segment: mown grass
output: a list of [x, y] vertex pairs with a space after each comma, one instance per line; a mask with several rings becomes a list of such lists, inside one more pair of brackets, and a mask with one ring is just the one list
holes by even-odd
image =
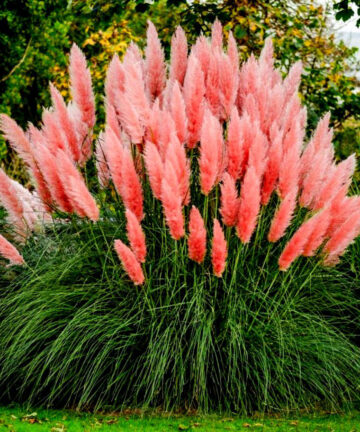
[[166, 413], [150, 413], [132, 412], [100, 414], [83, 413], [67, 410], [41, 410], [18, 408], [0, 408], [0, 431], [29, 432], [43, 432], [48, 431], [57, 432], [124, 431], [150, 431], [163, 432], [184, 430], [204, 432], [219, 431], [277, 431], [284, 432], [315, 431], [354, 432], [360, 430], [360, 412], [352, 412], [344, 414], [326, 413], [318, 413], [283, 417], [274, 415], [264, 417], [260, 416], [247, 418], [240, 418], [231, 416], [209, 415], [205, 416], [191, 415], [170, 415]]

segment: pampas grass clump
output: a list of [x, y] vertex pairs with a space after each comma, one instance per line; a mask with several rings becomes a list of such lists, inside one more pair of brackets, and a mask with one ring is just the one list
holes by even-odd
[[[357, 326], [357, 306], [353, 280], [334, 266], [360, 231], [360, 197], [347, 195], [355, 165], [354, 156], [335, 164], [328, 115], [321, 120], [309, 142], [305, 144], [306, 111], [297, 97], [302, 65], [296, 63], [285, 78], [274, 68], [272, 44], [268, 39], [258, 60], [253, 56], [240, 67], [235, 39], [230, 34], [224, 50], [221, 24], [214, 22], [211, 40], [201, 36], [189, 52], [184, 31], [179, 27], [172, 40], [171, 59], [168, 67], [154, 26], [149, 22], [145, 59], [136, 44], [131, 44], [122, 61], [115, 55], [109, 66], [105, 87], [106, 124], [93, 146], [93, 130], [96, 120], [90, 72], [80, 49], [74, 44], [70, 54], [71, 101], [67, 103], [51, 84], [52, 108], [45, 109], [40, 129], [30, 124], [25, 133], [9, 116], [1, 115], [1, 129], [12, 147], [23, 159], [34, 185], [28, 190], [0, 171], [0, 200], [6, 214], [0, 254], [13, 265], [1, 269], [0, 322], [0, 386], [4, 399], [65, 406], [102, 407], [127, 405], [236, 410], [244, 413], [308, 407], [321, 403], [335, 408], [355, 399], [359, 382], [360, 352], [353, 342]], [[98, 182], [92, 176], [96, 167]]]

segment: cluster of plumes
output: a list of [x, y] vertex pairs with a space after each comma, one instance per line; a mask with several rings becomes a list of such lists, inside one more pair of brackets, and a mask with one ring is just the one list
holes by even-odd
[[11, 118], [4, 114], [0, 115], [0, 128], [13, 149], [22, 159], [29, 173], [34, 191], [32, 192], [7, 177], [3, 171], [0, 172], [0, 203], [7, 210], [9, 224], [16, 240], [23, 242], [27, 236], [52, 220], [51, 214], [56, 210], [67, 213], [74, 213], [81, 217], [87, 217], [95, 222], [99, 217], [99, 210], [85, 183], [84, 179], [79, 170], [91, 156], [92, 130], [95, 124], [95, 102], [92, 88], [90, 72], [86, 64], [86, 60], [81, 50], [74, 44], [70, 56], [69, 72], [71, 81], [72, 102], [66, 104], [60, 92], [50, 83], [50, 89], [52, 104], [51, 109], [44, 109], [41, 127], [37, 128], [30, 123], [25, 132]]
[[[116, 54], [109, 65], [105, 86], [106, 125], [96, 141], [95, 156], [100, 186], [106, 188], [111, 180], [123, 202], [126, 212], [128, 246], [120, 240], [115, 241], [115, 249], [127, 273], [137, 285], [145, 281], [142, 265], [146, 258], [146, 242], [142, 224], [144, 217], [143, 184], [148, 181], [155, 199], [160, 200], [169, 232], [175, 241], [187, 237], [189, 258], [200, 265], [204, 262], [209, 246], [214, 275], [221, 277], [226, 267], [228, 248], [224, 233], [226, 226], [227, 236], [236, 235], [242, 243], [249, 243], [256, 228], [261, 207], [268, 204], [274, 192], [281, 198], [268, 231], [268, 241], [275, 242], [284, 236], [298, 205], [308, 209], [308, 217], [289, 241], [279, 259], [280, 268], [286, 270], [299, 255], [310, 256], [321, 250], [326, 264], [335, 264], [360, 231], [360, 197], [348, 197], [347, 193], [355, 167], [354, 155], [341, 163], [335, 164], [328, 115], [321, 120], [310, 141], [305, 145], [306, 110], [301, 105], [298, 92], [302, 64], [296, 63], [284, 79], [274, 67], [272, 42], [267, 40], [258, 60], [252, 55], [240, 68], [236, 43], [230, 31], [225, 48], [221, 24], [217, 20], [213, 25], [211, 38], [200, 36], [190, 50], [183, 30], [179, 27], [172, 38], [170, 64], [166, 64], [163, 50], [153, 23], [148, 25], [145, 55], [132, 42], [121, 62]], [[31, 125], [25, 134], [9, 117], [2, 116], [1, 126], [6, 137], [28, 166], [38, 195], [46, 212], [55, 208], [97, 221], [99, 212], [79, 170], [91, 156], [91, 132], [95, 122], [95, 111], [90, 74], [84, 57], [78, 47], [73, 46], [70, 57], [70, 75], [73, 100], [67, 105], [58, 91], [51, 85], [52, 109], [44, 111], [43, 124], [40, 130]], [[22, 228], [24, 211], [11, 197], [8, 178], [1, 187], [1, 199], [15, 227]], [[191, 202], [191, 189], [199, 199], [200, 193], [205, 196], [203, 215]], [[209, 195], [217, 199], [220, 192], [219, 219], [216, 207], [208, 211]], [[207, 227], [210, 214], [213, 219], [209, 221], [213, 239], [207, 243]], [[199, 168], [199, 180], [190, 172], [197, 164]]]

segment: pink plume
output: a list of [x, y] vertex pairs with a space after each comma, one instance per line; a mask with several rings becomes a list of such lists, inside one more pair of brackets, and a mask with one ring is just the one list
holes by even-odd
[[171, 44], [171, 51], [170, 74], [170, 80], [177, 80], [182, 86], [184, 79], [185, 75], [187, 66], [187, 53], [188, 49], [187, 44], [187, 39], [184, 31], [179, 25], [172, 37]]
[[128, 62], [125, 68], [124, 66], [125, 74], [125, 92], [127, 99], [131, 102], [139, 116], [142, 124], [146, 124], [148, 120], [150, 107], [148, 98], [145, 92], [144, 80], [142, 74], [141, 65], [138, 61]]
[[201, 190], [207, 196], [214, 186], [219, 174], [219, 169], [222, 165], [223, 151], [223, 144], [222, 129], [220, 124], [216, 118], [208, 111], [206, 111], [203, 124], [201, 135], [200, 158], [199, 162]]
[[122, 132], [117, 116], [116, 111], [114, 106], [109, 103], [107, 99], [105, 99], [105, 107], [106, 121], [106, 125], [111, 128], [116, 135], [119, 140], [121, 140]]
[[238, 73], [234, 70], [234, 66], [230, 58], [226, 55], [222, 55], [220, 65], [220, 85], [221, 91], [220, 98], [223, 109], [225, 113], [225, 118], [229, 117], [234, 106], [236, 100], [238, 88]]
[[126, 97], [123, 93], [118, 93], [115, 97], [115, 108], [119, 117], [121, 123], [125, 130], [131, 138], [132, 142], [136, 144], [141, 143], [143, 139], [144, 132], [142, 124], [140, 122], [139, 116], [135, 108], [131, 102]]
[[343, 224], [338, 227], [334, 232], [331, 237], [325, 245], [324, 251], [327, 255], [324, 263], [330, 265], [337, 262], [339, 257], [344, 253], [346, 249], [354, 240], [358, 236], [360, 232], [360, 211], [359, 206], [357, 210], [353, 213], [348, 215], [348, 217]]
[[233, 72], [237, 77], [239, 73], [239, 56], [236, 42], [234, 37], [231, 31], [229, 33], [227, 53], [231, 62], [233, 68]]
[[45, 109], [42, 115], [43, 126], [42, 131], [44, 137], [48, 148], [55, 155], [59, 149], [66, 151], [70, 155], [69, 149], [66, 136], [62, 127], [58, 120], [55, 112]]
[[32, 167], [33, 161], [30, 143], [23, 130], [15, 121], [5, 114], [0, 114], [0, 127], [6, 140], [8, 140], [11, 146], [16, 153], [22, 158], [24, 162]]
[[140, 222], [144, 216], [143, 211], [143, 194], [141, 185], [140, 180], [136, 172], [134, 162], [130, 152], [128, 149], [124, 149], [123, 155], [122, 170], [121, 177], [122, 175], [121, 196], [124, 202], [125, 207], [129, 208], [135, 215]]
[[252, 139], [251, 146], [249, 153], [248, 165], [254, 168], [257, 175], [261, 180], [266, 166], [267, 161], [267, 157], [268, 143], [267, 139], [255, 122], [254, 126], [254, 130], [252, 135]]
[[117, 53], [116, 55], [115, 53], [108, 67], [106, 75], [105, 86], [105, 92], [107, 100], [110, 105], [114, 105], [117, 94], [124, 91], [125, 78], [125, 74]]
[[74, 207], [79, 216], [85, 215], [87, 217], [91, 220], [95, 222], [99, 220], [99, 210], [94, 199], [88, 190], [82, 178], [78, 176], [71, 176], [66, 180], [67, 188], [67, 192]]
[[295, 188], [294, 190], [290, 191], [288, 195], [285, 196], [280, 205], [276, 211], [271, 224], [268, 236], [268, 240], [271, 242], [276, 242], [284, 235], [286, 230], [291, 222], [296, 205], [297, 189]]
[[319, 219], [316, 215], [311, 218], [303, 223], [300, 227], [295, 233], [285, 247], [279, 259], [279, 266], [281, 270], [287, 270], [294, 260], [298, 257], [304, 253], [305, 247], [309, 240], [311, 235], [318, 224]]
[[213, 269], [215, 276], [221, 277], [224, 271], [226, 266], [227, 252], [227, 245], [223, 231], [218, 220], [214, 218], [213, 233], [212, 248], [212, 252], [211, 256]]
[[329, 129], [330, 114], [328, 112], [320, 121], [317, 126], [312, 138], [308, 144], [303, 152], [301, 159], [301, 163], [302, 169], [301, 174], [303, 178], [304, 174], [310, 171], [313, 165], [313, 159], [315, 155], [318, 151], [331, 148], [332, 133]]
[[304, 178], [302, 192], [300, 198], [300, 204], [305, 207], [309, 207], [311, 204], [314, 197], [318, 196], [322, 186], [323, 182], [328, 170], [331, 168], [327, 151], [320, 149], [314, 156], [312, 163], [312, 167], [308, 171]]
[[164, 53], [156, 30], [152, 22], [148, 20], [147, 39], [147, 46], [145, 52], [145, 57], [146, 83], [149, 93], [153, 99], [161, 95], [165, 85], [165, 70]]
[[52, 83], [50, 83], [50, 91], [52, 100], [55, 110], [56, 118], [57, 116], [58, 123], [63, 130], [66, 137], [66, 141], [70, 152], [74, 161], [77, 162], [80, 160], [80, 145], [77, 133], [75, 124], [70, 116], [64, 100], [60, 92], [56, 89]]
[[260, 208], [261, 195], [260, 190], [260, 180], [253, 166], [249, 166], [244, 177], [240, 192], [240, 198], [238, 219], [237, 226], [237, 234], [243, 243], [249, 243], [251, 236], [255, 229], [257, 223], [257, 219]]
[[143, 285], [145, 278], [142, 269], [135, 255], [128, 246], [127, 246], [120, 240], [115, 240], [114, 245], [115, 251], [116, 251], [121, 262], [126, 272], [135, 285]]
[[63, 174], [59, 168], [57, 159], [44, 145], [40, 146], [40, 144], [35, 150], [35, 156], [37, 163], [51, 193], [52, 201], [56, 203], [60, 210], [64, 212], [73, 212], [73, 207], [67, 193], [66, 193], [64, 184], [62, 180]]
[[222, 217], [223, 223], [227, 226], [235, 226], [237, 222], [238, 218], [239, 208], [239, 199], [235, 181], [228, 173], [224, 173], [221, 188], [221, 203], [220, 212]]
[[166, 155], [166, 161], [169, 161], [172, 165], [176, 173], [178, 181], [179, 189], [180, 194], [182, 199], [182, 203], [186, 205], [189, 204], [190, 198], [190, 165], [186, 155], [185, 149], [183, 145], [179, 141], [176, 136], [172, 136], [170, 141]]
[[58, 168], [58, 172], [65, 191], [74, 210], [80, 217], [86, 216], [93, 221], [97, 221], [99, 217], [99, 210], [94, 200], [86, 186], [84, 180], [79, 172], [73, 164], [66, 153], [59, 149], [56, 156], [56, 160]]
[[87, 67], [86, 58], [78, 46], [74, 43], [72, 46], [70, 54], [70, 60], [69, 71], [71, 83], [71, 93], [75, 102], [79, 108], [82, 114], [82, 119], [87, 125], [90, 130], [95, 126], [95, 98], [93, 92], [90, 71]]
[[[281, 163], [282, 159], [282, 133], [278, 132], [269, 148], [268, 157], [268, 162], [265, 171], [263, 180], [262, 191], [262, 204], [264, 205], [268, 204], [271, 195], [274, 190], [279, 176]], [[289, 157], [287, 164], [293, 163]]]
[[194, 148], [196, 144], [200, 139], [201, 129], [203, 121], [204, 109], [204, 104], [203, 102], [205, 91], [204, 75], [197, 59], [193, 53], [189, 57], [188, 65], [185, 77], [183, 93], [186, 107], [186, 111], [188, 119], [188, 131], [189, 135], [187, 144], [189, 148]]
[[221, 52], [212, 52], [210, 58], [209, 67], [207, 72], [206, 83], [206, 99], [209, 107], [212, 113], [215, 117], [220, 118], [221, 116], [221, 80], [221, 69], [220, 71], [221, 63]]
[[167, 224], [170, 230], [170, 235], [176, 240], [178, 240], [185, 235], [184, 226], [184, 221], [182, 209], [181, 197], [176, 172], [171, 163], [168, 160], [165, 166], [164, 177], [162, 181], [161, 199]]
[[332, 200], [337, 193], [344, 185], [349, 186], [356, 167], [356, 162], [355, 153], [343, 161], [336, 166], [331, 174], [326, 178], [324, 183], [319, 191], [318, 195], [314, 197], [315, 201], [313, 206], [316, 210], [324, 207], [328, 203]]
[[146, 168], [149, 178], [150, 185], [154, 195], [157, 199], [161, 199], [161, 183], [163, 178], [164, 172], [163, 161], [162, 163], [161, 157], [155, 145], [151, 142], [147, 142], [145, 146], [144, 157], [145, 164]]
[[134, 253], [136, 257], [139, 262], [144, 263], [146, 258], [146, 249], [145, 236], [140, 224], [137, 218], [131, 210], [126, 209], [127, 229], [127, 234], [130, 244], [131, 249]]
[[172, 117], [175, 125], [177, 136], [179, 140], [182, 144], [186, 142], [187, 136], [187, 120], [185, 103], [178, 83], [176, 81], [172, 87], [170, 104]]
[[193, 205], [190, 212], [189, 227], [188, 246], [188, 250], [189, 258], [199, 264], [203, 262], [206, 252], [206, 231], [203, 219], [198, 209]]
[[235, 106], [231, 111], [231, 116], [228, 128], [227, 149], [228, 161], [228, 165], [227, 169], [229, 173], [235, 180], [241, 177], [242, 170], [242, 166], [244, 154], [243, 148], [244, 142], [244, 138], [242, 132], [241, 122], [239, 116], [238, 111]]
[[123, 158], [124, 148], [121, 142], [114, 132], [110, 127], [106, 127], [102, 142], [101, 151], [103, 154], [107, 163], [112, 180], [117, 191], [120, 195], [122, 194], [123, 176], [122, 174], [123, 170]]
[[219, 20], [217, 19], [216, 19], [212, 26], [211, 37], [211, 45], [213, 50], [217, 50], [221, 51], [222, 49], [223, 39], [222, 30], [222, 26]]
[[12, 265], [21, 265], [25, 264], [25, 262], [23, 258], [19, 253], [17, 249], [6, 239], [1, 235], [0, 236], [0, 255], [9, 260]]
[[331, 219], [330, 208], [326, 208], [314, 216], [313, 217], [316, 221], [316, 223], [314, 219], [314, 227], [304, 247], [303, 256], [313, 256], [324, 241]]
[[206, 80], [209, 67], [210, 59], [212, 51], [208, 39], [202, 35], [197, 38], [196, 42], [191, 51], [190, 56], [195, 56], [197, 59], [204, 75], [204, 80]]
[[7, 212], [9, 217], [9, 221], [14, 225], [19, 234], [26, 234], [27, 229], [24, 217], [24, 210], [22, 202], [19, 198], [15, 188], [13, 185], [11, 180], [5, 173], [1, 168], [0, 170], [0, 201], [1, 205], [5, 208]]

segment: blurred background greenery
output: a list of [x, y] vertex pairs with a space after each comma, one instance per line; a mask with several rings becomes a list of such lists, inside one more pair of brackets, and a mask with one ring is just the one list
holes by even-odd
[[[360, 154], [360, 91], [356, 73], [358, 69], [356, 48], [350, 48], [336, 38], [333, 23], [329, 15], [330, 10], [315, 1], [307, 0], [290, 1], [282, 0], [214, 0], [210, 1], [158, 0], [2, 0], [0, 7], [0, 112], [7, 112], [25, 128], [28, 121], [38, 124], [41, 120], [41, 108], [49, 104], [48, 82], [54, 81], [65, 97], [68, 98], [67, 56], [72, 42], [76, 42], [84, 51], [91, 65], [92, 76], [97, 94], [100, 120], [104, 79], [107, 65], [115, 52], [122, 56], [131, 39], [143, 47], [147, 20], [151, 19], [157, 27], [167, 54], [172, 34], [177, 25], [183, 26], [192, 42], [200, 32], [209, 35], [211, 24], [216, 17], [222, 22], [226, 33], [230, 30], [234, 33], [240, 48], [241, 59], [246, 59], [251, 52], [259, 53], [266, 37], [271, 36], [275, 45], [277, 64], [285, 73], [295, 61], [302, 60], [304, 68], [301, 90], [303, 101], [308, 109], [309, 132], [325, 112], [330, 111], [332, 124], [335, 130], [335, 143], [338, 157], [342, 158], [355, 151]], [[337, 19], [345, 20], [351, 16], [344, 12], [351, 2], [341, 1], [331, 5], [335, 10]], [[6, 166], [13, 157], [6, 148], [5, 142], [0, 140], [0, 159]]]

